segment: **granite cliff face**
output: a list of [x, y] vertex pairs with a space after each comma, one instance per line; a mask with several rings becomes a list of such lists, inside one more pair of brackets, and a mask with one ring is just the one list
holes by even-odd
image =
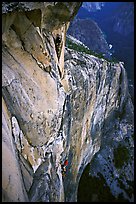
[[[106, 128], [114, 125], [113, 118], [117, 120], [116, 113], [122, 113], [126, 107], [130, 114], [128, 118], [126, 116], [126, 126], [130, 123], [133, 127], [133, 121], [128, 121], [133, 115], [133, 109], [127, 88], [127, 80], [122, 63], [115, 64], [84, 53], [80, 53], [65, 47], [66, 33], [69, 23], [76, 13], [81, 4], [76, 2], [47, 2], [49, 3], [36, 2], [4, 3], [3, 2], [2, 31], [2, 117], [2, 179], [3, 201], [29, 201], [42, 202], [77, 201], [77, 194], [79, 181], [84, 170], [87, 164], [90, 163], [96, 152], [98, 152], [103, 144], [103, 134]], [[68, 158], [68, 164], [65, 178], [62, 175], [61, 164]], [[121, 136], [128, 134], [122, 131]], [[128, 113], [124, 112], [124, 117]], [[128, 154], [133, 154], [130, 150]]]
[[[90, 109], [87, 108], [82, 117], [84, 119], [87, 113], [89, 119], [86, 120], [86, 124], [90, 118], [89, 133], [84, 127], [84, 122], [82, 122], [82, 131], [83, 135], [90, 135], [92, 140], [92, 145], [96, 139], [100, 144], [100, 149], [93, 158], [88, 166], [90, 166], [88, 175], [84, 176], [83, 177], [78, 188], [78, 201], [95, 202], [115, 201], [116, 202], [123, 201], [134, 202], [134, 127], [133, 106], [128, 89], [127, 75], [122, 62], [118, 63], [111, 62], [86, 54], [76, 53], [72, 50], [66, 49], [65, 64], [65, 70], [70, 70], [68, 71], [72, 77], [73, 85], [80, 89], [80, 85], [86, 104], [81, 106], [85, 108], [90, 100]], [[81, 171], [86, 167], [87, 163], [81, 167]], [[83, 112], [80, 108], [80, 114]], [[82, 78], [84, 81], [81, 85]], [[86, 137], [86, 144], [88, 139]]]

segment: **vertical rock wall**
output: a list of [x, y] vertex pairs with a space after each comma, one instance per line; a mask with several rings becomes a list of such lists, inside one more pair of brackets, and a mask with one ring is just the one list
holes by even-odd
[[[77, 2], [50, 2], [46, 3], [38, 2], [29, 2], [7, 3], [3, 2], [3, 8], [2, 63], [2, 92], [4, 105], [2, 110], [4, 115], [3, 122], [3, 201], [23, 201], [44, 202], [77, 201], [77, 190], [80, 177], [85, 167], [91, 160], [95, 154], [100, 149], [105, 123], [110, 116], [122, 106], [122, 98], [119, 97], [121, 93], [120, 84], [120, 77], [124, 69], [121, 63], [116, 64], [88, 55], [76, 52], [69, 49], [64, 50], [65, 44], [66, 32], [70, 21], [76, 13], [81, 4]], [[66, 169], [66, 176], [62, 176], [62, 165], [67, 158], [69, 163]], [[12, 151], [10, 162], [6, 152]], [[123, 93], [125, 99], [127, 93]], [[12, 165], [10, 170], [8, 165]], [[125, 86], [126, 81], [123, 78]], [[64, 60], [64, 52], [65, 54], [65, 63]]]

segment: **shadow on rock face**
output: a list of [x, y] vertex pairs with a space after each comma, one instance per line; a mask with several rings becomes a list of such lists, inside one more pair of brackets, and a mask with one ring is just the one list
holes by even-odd
[[129, 202], [125, 199], [124, 199], [122, 194], [119, 195], [118, 198], [115, 198], [112, 194], [109, 187], [108, 187], [104, 178], [99, 172], [98, 177], [93, 177], [90, 175], [89, 174], [90, 164], [88, 164], [83, 173], [80, 179], [79, 185], [78, 188], [77, 202]]

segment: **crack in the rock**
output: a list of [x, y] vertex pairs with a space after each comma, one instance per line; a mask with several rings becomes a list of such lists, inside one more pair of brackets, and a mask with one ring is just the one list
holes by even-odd
[[[46, 45], [47, 46], [47, 50], [48, 50], [50, 56], [52, 56], [51, 51], [50, 52], [49, 45], [51, 46], [52, 48], [54, 48], [51, 43], [50, 41], [44, 32], [42, 32], [44, 38], [46, 38], [44, 39], [44, 42]], [[48, 41], [46, 42], [46, 40]], [[45, 40], [45, 39], [47, 39]], [[48, 44], [50, 44], [48, 45]]]
[[9, 49], [6, 50], [8, 54], [12, 57], [17, 64], [23, 68], [22, 66], [15, 58], [10, 52], [10, 51], [7, 50]]
[[124, 95], [123, 90], [124, 92], [122, 83], [123, 81], [123, 71], [121, 66], [120, 69], [121, 67], [121, 72], [119, 78], [119, 86], [118, 95], [118, 99], [119, 103], [118, 101], [119, 106], [118, 113], [118, 118], [121, 122], [121, 120], [125, 112], [125, 106], [128, 100], [128, 97], [124, 97], [123, 95], [123, 93]]
[[[108, 88], [107, 94], [106, 95], [105, 108], [104, 112], [103, 123], [101, 129], [102, 130], [104, 130], [105, 125], [106, 115], [107, 110], [108, 102], [110, 91], [112, 80], [111, 76], [112, 77], [111, 75], [110, 77], [110, 82]], [[111, 67], [111, 63], [109, 66]], [[107, 72], [109, 75], [108, 71]]]
[[[22, 171], [21, 165], [19, 160], [19, 167], [20, 167], [20, 172], [22, 177], [22, 181], [23, 181], [24, 187], [26, 192], [29, 192], [27, 191], [27, 188], [25, 184], [25, 179], [23, 175], [23, 170]], [[18, 157], [20, 159], [20, 156], [18, 151]], [[26, 166], [23, 167], [26, 168]], [[22, 162], [22, 163], [24, 163]], [[23, 164], [24, 165], [24, 164]]]
[[11, 82], [6, 85], [3, 85], [2, 88], [5, 87], [7, 87], [11, 85], [14, 81], [18, 82], [19, 80], [15, 78], [11, 81]]
[[64, 117], [65, 111], [66, 101], [66, 97], [63, 105], [63, 110], [62, 115], [61, 124], [59, 129], [58, 134], [62, 131], [63, 127]]
[[[33, 173], [32, 173], [33, 169], [32, 168], [32, 167], [29, 161], [24, 158], [22, 154], [19, 154], [20, 161], [21, 161], [23, 165], [25, 169], [29, 172], [29, 173], [33, 178]], [[26, 162], [27, 162], [29, 166], [31, 167], [28, 168], [27, 165], [25, 163]], [[30, 168], [32, 169], [32, 170], [30, 170], [28, 169]], [[22, 161], [23, 160], [25, 160], [25, 162]], [[22, 158], [23, 159], [21, 159], [21, 158]]]
[[[22, 45], [23, 50], [29, 54], [34, 60], [40, 69], [43, 69], [41, 70], [48, 72], [44, 69], [44, 65], [40, 62], [38, 62], [38, 60], [34, 57], [32, 53], [25, 48], [25, 44], [21, 37], [21, 36], [18, 35], [15, 28], [13, 27], [15, 26], [11, 26], [14, 31], [19, 38], [20, 41]], [[39, 65], [39, 63], [42, 64], [43, 68]], [[29, 27], [34, 23], [31, 23], [31, 24], [26, 31], [30, 28]], [[14, 60], [16, 59], [12, 56], [14, 59]], [[48, 73], [50, 73], [49, 71]], [[16, 62], [17, 62], [17, 61], [16, 60]]]
[[26, 29], [22, 35], [23, 35], [29, 30], [32, 25], [34, 25], [32, 22], [31, 23], [28, 27], [27, 29], [26, 27]]
[[[98, 70], [96, 76], [96, 81], [98, 81], [98, 84], [96, 84], [96, 94], [97, 96], [99, 91], [100, 92], [99, 88], [100, 90], [100, 81], [101, 75], [100, 70]], [[97, 80], [97, 78], [98, 78], [98, 79]]]
[[[53, 46], [48, 38], [45, 33], [43, 32], [43, 35], [46, 40], [44, 41], [46, 44], [50, 56], [52, 56], [51, 50], [50, 52], [49, 45], [50, 45], [50, 47], [55, 48], [55, 51], [56, 51], [56, 46], [55, 46], [55, 42], [54, 39], [52, 35], [53, 41], [54, 43], [54, 47]], [[62, 74], [59, 65], [57, 64], [57, 70], [56, 71], [58, 71], [60, 78], [62, 77]], [[50, 73], [50, 76], [53, 78], [53, 76], [51, 76], [52, 74], [51, 73], [52, 72], [52, 69]], [[56, 54], [57, 54], [57, 51]], [[53, 58], [54, 61], [54, 58]], [[46, 41], [47, 40], [47, 42]], [[48, 44], [50, 44], [48, 45]]]
[[[27, 52], [34, 60], [40, 69], [45, 70], [43, 68], [42, 69], [38, 62], [38, 60], [34, 57], [32, 53], [25, 48], [25, 44], [21, 38], [20, 39], [20, 40], [22, 44], [22, 46], [25, 52]], [[40, 62], [42, 65], [44, 68], [44, 65]]]
[[[66, 134], [65, 148], [68, 150], [70, 142], [70, 135], [71, 119], [71, 105], [69, 104], [70, 102], [70, 95], [67, 95], [64, 102], [63, 106], [63, 110], [61, 123], [58, 133], [58, 135], [63, 134], [63, 132], [64, 128], [63, 130], [64, 123], [67, 123], [67, 128], [68, 126]], [[67, 155], [68, 157], [67, 152], [66, 150], [66, 153], [64, 149], [64, 152], [62, 154], [64, 153], [65, 156], [64, 157]]]

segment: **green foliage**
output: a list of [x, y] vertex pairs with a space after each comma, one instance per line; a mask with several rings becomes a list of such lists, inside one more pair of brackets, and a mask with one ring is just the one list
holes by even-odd
[[108, 59], [103, 56], [103, 54], [99, 54], [93, 51], [88, 48], [88, 49], [82, 45], [77, 45], [77, 44], [72, 42], [72, 41], [67, 38], [66, 39], [66, 45], [67, 47], [76, 51], [91, 55], [93, 55], [101, 59], [104, 59], [108, 61], [109, 62], [113, 62], [118, 63], [119, 61], [118, 60], [114, 58], [111, 60]]
[[127, 163], [129, 158], [129, 153], [127, 148], [125, 146], [119, 145], [114, 151], [114, 161], [115, 167], [121, 169], [119, 168], [123, 168], [122, 167], [126, 161]]

